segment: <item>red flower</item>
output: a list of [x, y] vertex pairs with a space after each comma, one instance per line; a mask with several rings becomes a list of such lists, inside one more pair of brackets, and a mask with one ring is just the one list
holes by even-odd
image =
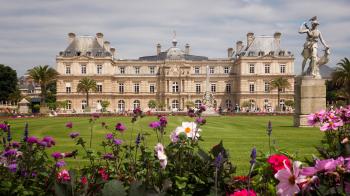
[[98, 173], [100, 174], [103, 180], [107, 181], [109, 177], [108, 175], [102, 167], [101, 169], [99, 169]]
[[276, 155], [271, 155], [267, 160], [267, 161], [271, 166], [275, 174], [276, 173], [280, 170], [283, 169], [285, 169], [283, 162], [285, 160], [286, 164], [290, 169], [291, 167], [291, 163], [287, 156], [278, 154], [274, 154]]
[[235, 176], [233, 179], [234, 181], [245, 182], [249, 179], [248, 178], [247, 176]]
[[82, 176], [84, 177], [81, 177], [81, 182], [83, 185], [87, 184], [88, 181], [86, 176]]

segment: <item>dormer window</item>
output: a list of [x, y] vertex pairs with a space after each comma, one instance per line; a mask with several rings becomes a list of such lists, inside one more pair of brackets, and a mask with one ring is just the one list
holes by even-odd
[[269, 54], [269, 55], [273, 56], [274, 55], [274, 51], [270, 51]]
[[80, 50], [79, 52], [78, 50], [76, 53], [76, 56], [80, 56], [81, 54]]
[[264, 56], [264, 51], [260, 51], [258, 54], [258, 56]]
[[251, 50], [248, 54], [248, 56], [254, 56], [254, 52], [252, 51]]
[[102, 52], [98, 51], [97, 53], [96, 51], [96, 56], [102, 56]]
[[87, 52], [86, 53], [87, 56], [91, 56], [91, 52], [89, 51]]
[[284, 56], [285, 55], [285, 51], [280, 51], [279, 54], [279, 56]]

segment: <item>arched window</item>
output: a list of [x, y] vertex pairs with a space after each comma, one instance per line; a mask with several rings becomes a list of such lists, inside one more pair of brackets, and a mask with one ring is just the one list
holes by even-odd
[[84, 110], [86, 109], [87, 105], [87, 101], [86, 100], [82, 100], [81, 103], [81, 109]]
[[217, 101], [215, 99], [213, 104], [214, 106], [215, 109], [217, 106]]
[[71, 110], [72, 108], [72, 104], [71, 100], [66, 100], [66, 104], [67, 102], [66, 107], [67, 110]]
[[195, 107], [198, 108], [200, 107], [202, 103], [201, 100], [196, 100], [195, 103]]
[[226, 108], [231, 108], [232, 107], [232, 103], [231, 100], [226, 100], [225, 103], [226, 104]]
[[125, 110], [125, 101], [123, 100], [119, 100], [118, 103], [118, 112], [124, 112]]
[[250, 107], [252, 110], [255, 109], [256, 105], [255, 107], [255, 100], [251, 99], [249, 100], [250, 106]]
[[177, 100], [173, 100], [172, 103], [172, 109], [179, 109], [179, 101]]
[[140, 106], [140, 101], [138, 100], [134, 100], [133, 105], [133, 109], [139, 108]]

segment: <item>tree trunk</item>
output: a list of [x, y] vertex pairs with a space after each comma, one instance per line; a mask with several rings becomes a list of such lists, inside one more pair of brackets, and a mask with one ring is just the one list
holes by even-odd
[[89, 92], [87, 90], [86, 95], [87, 107], [89, 107]]
[[47, 85], [43, 84], [41, 86], [41, 96], [42, 102], [41, 102], [43, 106], [46, 106], [46, 86]]
[[280, 102], [280, 89], [278, 87], [278, 104], [277, 102], [278, 106], [279, 111], [281, 111]]

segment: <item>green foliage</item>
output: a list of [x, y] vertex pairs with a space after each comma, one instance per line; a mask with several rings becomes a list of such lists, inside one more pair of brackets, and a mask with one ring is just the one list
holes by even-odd
[[163, 111], [166, 106], [166, 103], [162, 102], [157, 102], [157, 108], [162, 111]]
[[[283, 89], [288, 88], [291, 86], [291, 85], [288, 80], [288, 79], [283, 77], [279, 77], [274, 79], [271, 81], [271, 90], [273, 89], [277, 89], [278, 97], [278, 102], [279, 104], [280, 100], [280, 93], [281, 93]], [[280, 105], [278, 104], [278, 108], [281, 110]]]
[[127, 195], [124, 189], [123, 183], [120, 181], [116, 180], [112, 180], [106, 183], [105, 184], [101, 192], [102, 194], [102, 196], [117, 196], [115, 195], [121, 196], [125, 196]]
[[188, 108], [193, 108], [195, 105], [193, 101], [188, 100], [188, 101], [185, 102], [185, 106]]
[[348, 58], [344, 58], [338, 63], [336, 68], [334, 72], [332, 74], [332, 80], [334, 84], [342, 89], [343, 89], [340, 94], [343, 97], [347, 100], [347, 104], [350, 104], [350, 62]]
[[97, 88], [97, 86], [96, 81], [87, 77], [83, 77], [79, 82], [77, 86], [77, 92], [83, 93], [86, 94], [87, 107], [89, 107], [89, 92], [96, 92]]
[[28, 70], [27, 72], [30, 78], [32, 78], [36, 83], [40, 84], [41, 90], [41, 96], [42, 104], [45, 105], [46, 105], [46, 101], [48, 94], [48, 92], [47, 91], [50, 84], [55, 83], [56, 79], [57, 79], [58, 73], [55, 69], [48, 66], [49, 65], [46, 65], [42, 66], [37, 66], [33, 68]]
[[13, 101], [18, 100], [18, 94], [17, 81], [18, 83], [17, 75], [16, 71], [11, 68], [11, 67], [0, 64], [0, 101], [6, 101], [10, 100]]
[[149, 108], [153, 109], [157, 107], [157, 102], [154, 100], [149, 100], [148, 105]]
[[251, 105], [249, 101], [245, 101], [242, 103], [242, 107], [250, 107]]
[[290, 107], [294, 108], [295, 104], [293, 100], [286, 100], [285, 103], [286, 106], [290, 106]]

